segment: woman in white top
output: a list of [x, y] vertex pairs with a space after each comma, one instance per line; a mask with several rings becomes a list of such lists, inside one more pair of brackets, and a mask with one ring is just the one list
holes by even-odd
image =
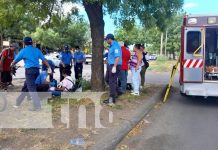
[[132, 80], [133, 92], [130, 94], [137, 96], [139, 96], [140, 79], [141, 66], [143, 57], [141, 49], [141, 44], [135, 44], [134, 49], [135, 54], [132, 57], [130, 61], [130, 67], [132, 74]]
[[58, 84], [57, 88], [53, 91], [52, 90], [52, 95], [56, 96], [60, 96], [61, 94], [61, 92], [69, 92], [74, 88], [74, 84], [73, 80], [70, 75], [71, 73], [71, 71], [70, 70], [66, 70], [64, 69], [62, 73], [63, 73], [64, 79]]

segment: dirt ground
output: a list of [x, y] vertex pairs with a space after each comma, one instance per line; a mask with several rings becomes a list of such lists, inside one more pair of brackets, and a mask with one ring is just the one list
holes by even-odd
[[[15, 150], [46, 150], [44, 149], [53, 150], [62, 150], [68, 149], [72, 150], [81, 149], [89, 149], [89, 147], [95, 144], [98, 140], [102, 138], [106, 135], [110, 128], [118, 126], [122, 123], [123, 120], [128, 120], [129, 118], [135, 111], [139, 107], [152, 96], [154, 92], [160, 88], [157, 86], [152, 85], [148, 85], [143, 89], [140, 97], [136, 97], [132, 96], [128, 93], [120, 97], [119, 97], [118, 101], [114, 107], [105, 106], [100, 102], [107, 97], [108, 94], [106, 93], [102, 95], [101, 99], [98, 100], [99, 107], [102, 107], [99, 120], [100, 120], [101, 127], [96, 127], [96, 111], [96, 105], [93, 101], [88, 98], [84, 98], [79, 101], [72, 99], [69, 101], [65, 99], [55, 98], [50, 99], [49, 104], [52, 109], [52, 122], [53, 128], [43, 128], [39, 129], [33, 128], [28, 128], [0, 129], [0, 149]], [[69, 124], [64, 123], [61, 117], [62, 111], [62, 106], [68, 104], [69, 106]], [[86, 120], [82, 120], [83, 122], [81, 128], [81, 121], [77, 112], [81, 111], [81, 105], [86, 106], [86, 112], [85, 114]], [[83, 138], [85, 142], [82, 146], [77, 146], [70, 144], [70, 140], [76, 138]], [[20, 89], [20, 86], [16, 86], [9, 89], [11, 91], [16, 91]], [[16, 80], [15, 85], [23, 82], [22, 80]], [[10, 123], [13, 124], [13, 119]], [[111, 120], [111, 114], [113, 115]]]

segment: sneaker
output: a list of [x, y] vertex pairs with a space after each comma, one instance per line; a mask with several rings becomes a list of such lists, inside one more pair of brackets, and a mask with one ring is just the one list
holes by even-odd
[[14, 105], [13, 104], [13, 108], [17, 108], [16, 109], [20, 108], [20, 106]]
[[109, 106], [114, 105], [113, 98], [111, 97], [108, 99], [103, 101], [103, 103], [109, 105]]
[[41, 110], [41, 108], [32, 108], [30, 109], [29, 110], [29, 111], [36, 112], [42, 111]]
[[112, 102], [113, 103], [109, 103], [108, 106], [113, 107], [116, 105]]
[[104, 104], [108, 104], [109, 103], [109, 99], [103, 101]]
[[139, 92], [132, 92], [131, 95], [138, 96], [140, 96]]

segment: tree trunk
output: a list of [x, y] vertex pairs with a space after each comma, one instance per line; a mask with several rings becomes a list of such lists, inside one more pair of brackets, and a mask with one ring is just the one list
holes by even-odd
[[173, 60], [176, 60], [176, 55], [174, 50], [173, 53]]
[[167, 56], [167, 48], [168, 36], [168, 31], [166, 29], [166, 33], [165, 44], [165, 56]]
[[162, 31], [161, 36], [161, 41], [160, 45], [161, 43], [160, 48], [160, 56], [164, 55], [163, 54], [163, 37], [164, 35]]
[[93, 2], [88, 2], [85, 0], [83, 0], [83, 4], [85, 8], [85, 10], [88, 16], [90, 24], [91, 31], [92, 45], [92, 70], [91, 79], [92, 91], [103, 91], [104, 89], [104, 65], [103, 60], [104, 40], [104, 27], [103, 12], [103, 8], [102, 3], [98, 2], [99, 1]]

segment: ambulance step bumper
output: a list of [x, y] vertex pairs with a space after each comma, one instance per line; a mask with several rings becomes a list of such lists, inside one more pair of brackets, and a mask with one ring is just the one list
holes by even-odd
[[214, 83], [210, 82], [212, 83], [184, 83], [180, 85], [180, 89], [181, 93], [186, 94], [184, 95], [197, 96], [202, 96], [207, 97], [209, 96], [214, 97], [218, 97], [218, 82]]

